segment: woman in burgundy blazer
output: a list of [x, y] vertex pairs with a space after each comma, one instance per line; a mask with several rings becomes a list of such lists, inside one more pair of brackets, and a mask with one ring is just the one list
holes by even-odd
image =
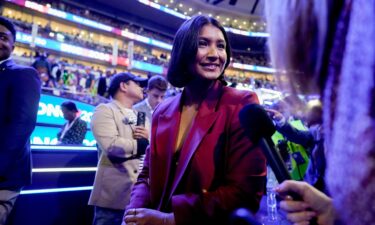
[[237, 208], [244, 207], [256, 212], [263, 192], [266, 173], [266, 163], [265, 158], [260, 149], [254, 146], [246, 136], [239, 122], [238, 113], [245, 104], [258, 103], [257, 96], [253, 93], [225, 87], [223, 76], [225, 68], [229, 65], [230, 53], [229, 43], [224, 29], [215, 19], [204, 16], [197, 16], [185, 22], [178, 31], [175, 38], [168, 75], [168, 79], [171, 84], [178, 87], [185, 87], [183, 93], [165, 101], [158, 106], [153, 115], [151, 137], [151, 142], [146, 154], [144, 166], [132, 191], [130, 203], [126, 212], [124, 220], [127, 224], [158, 224], [162, 225], [203, 224], [228, 224], [228, 215]]

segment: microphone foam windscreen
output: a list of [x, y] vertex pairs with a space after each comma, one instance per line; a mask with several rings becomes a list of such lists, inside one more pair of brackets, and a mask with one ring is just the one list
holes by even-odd
[[240, 122], [242, 126], [247, 132], [252, 141], [257, 141], [261, 138], [270, 137], [275, 133], [275, 127], [272, 120], [268, 114], [262, 106], [258, 104], [250, 104], [243, 107], [240, 112], [239, 115]]

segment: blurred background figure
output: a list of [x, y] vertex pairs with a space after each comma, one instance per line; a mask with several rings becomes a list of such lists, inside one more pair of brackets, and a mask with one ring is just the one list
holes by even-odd
[[147, 117], [151, 122], [152, 118], [152, 114], [154, 111], [157, 105], [161, 103], [164, 99], [168, 86], [168, 84], [167, 80], [163, 77], [159, 75], [156, 75], [149, 78], [147, 87], [146, 92], [147, 93], [147, 97], [142, 101], [133, 106], [134, 109], [140, 112], [145, 112]]
[[[300, 129], [296, 128], [278, 111], [271, 109], [267, 109], [267, 110], [271, 117], [275, 122], [277, 131], [283, 135], [287, 140], [301, 145], [307, 150], [309, 157], [308, 167], [304, 176], [303, 179], [321, 191], [328, 193], [326, 190], [324, 178], [326, 165], [325, 161], [324, 144], [322, 124], [322, 108], [321, 103], [317, 105], [309, 105], [306, 113], [305, 120], [308, 130]], [[300, 154], [294, 153], [293, 156], [296, 162], [305, 161]]]
[[87, 91], [89, 93], [93, 93], [95, 88], [95, 76], [92, 72], [92, 68], [91, 68], [87, 66], [85, 69], [86, 74], [85, 75], [86, 79], [85, 82], [84, 87]]
[[87, 130], [87, 123], [80, 118], [78, 109], [77, 108], [75, 103], [71, 101], [66, 101], [61, 104], [61, 110], [63, 114], [64, 118], [64, 119], [68, 121], [65, 123], [60, 131], [57, 135], [58, 139], [58, 144], [69, 145], [80, 145], [82, 144], [86, 134]]
[[[309, 156], [308, 151], [305, 146], [295, 142], [281, 132], [276, 131], [272, 138], [274, 143], [278, 148], [281, 155], [291, 175], [292, 179], [297, 180], [303, 180], [308, 166], [309, 160]], [[289, 97], [285, 97], [277, 102], [267, 109], [271, 117], [276, 111], [280, 118], [283, 118], [285, 123], [287, 123], [295, 129], [302, 131], [307, 131], [306, 126], [302, 120], [302, 106], [298, 107], [297, 110], [290, 110], [290, 107], [288, 105]], [[298, 104], [302, 105], [303, 103]]]
[[51, 76], [51, 66], [48, 60], [47, 59], [47, 53], [42, 53], [38, 51], [36, 51], [35, 54], [35, 60], [32, 65], [39, 73], [39, 74], [43, 74], [42, 73], [49, 75], [47, 76]]
[[107, 90], [109, 85], [109, 81], [112, 76], [111, 70], [107, 69], [104, 75], [101, 75], [98, 81], [98, 83], [97, 94], [104, 97], [109, 97], [108, 94]]

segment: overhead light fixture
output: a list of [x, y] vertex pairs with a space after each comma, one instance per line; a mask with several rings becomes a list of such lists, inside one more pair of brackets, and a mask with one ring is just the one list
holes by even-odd
[[202, 12], [200, 11], [197, 13], [200, 15], [202, 15]]
[[212, 17], [212, 14], [207, 15], [210, 17]]
[[231, 18], [226, 18], [226, 21], [229, 21], [230, 19]]
[[192, 11], [194, 9], [190, 8], [189, 7], [189, 11]]
[[183, 7], [183, 4], [181, 3], [180, 2], [179, 7]]

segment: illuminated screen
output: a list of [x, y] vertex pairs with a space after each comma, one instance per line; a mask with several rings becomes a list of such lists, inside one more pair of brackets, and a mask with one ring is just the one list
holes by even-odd
[[[62, 128], [56, 127], [50, 127], [36, 126], [35, 129], [30, 138], [31, 144], [38, 145], [56, 145], [58, 140], [57, 138], [57, 134], [60, 130]], [[83, 142], [83, 145], [88, 146], [95, 146], [96, 142], [92, 132], [91, 131], [87, 131], [85, 138]]]
[[[71, 101], [75, 103], [79, 111], [80, 118], [87, 122], [88, 128], [90, 130], [90, 124], [93, 113], [95, 106], [77, 101], [73, 100], [50, 95], [42, 94], [39, 104], [37, 120], [37, 126], [32, 134], [30, 139], [32, 144], [39, 145], [57, 145], [57, 134], [60, 130], [63, 125], [67, 122], [63, 117], [61, 109], [61, 104], [66, 101]], [[87, 131], [86, 136], [83, 142], [83, 145], [88, 146], [94, 146], [96, 143], [95, 139], [91, 131]]]
[[39, 104], [37, 120], [37, 124], [43, 123], [41, 124], [58, 125], [62, 125], [66, 122], [63, 116], [60, 105], [65, 101], [71, 101], [75, 103], [79, 111], [81, 119], [87, 122], [89, 129], [89, 123], [90, 125], [92, 115], [95, 108], [94, 106], [85, 103], [55, 96], [42, 94]]

